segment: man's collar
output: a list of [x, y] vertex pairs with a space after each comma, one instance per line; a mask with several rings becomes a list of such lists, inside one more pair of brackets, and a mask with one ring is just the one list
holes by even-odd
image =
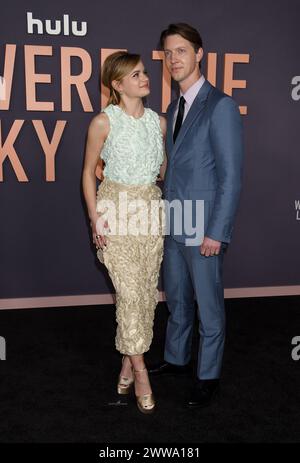
[[201, 75], [201, 77], [184, 93], [183, 94], [180, 90], [180, 96], [183, 96], [186, 102], [190, 105], [192, 104], [192, 103], [205, 81], [205, 79], [203, 75]]

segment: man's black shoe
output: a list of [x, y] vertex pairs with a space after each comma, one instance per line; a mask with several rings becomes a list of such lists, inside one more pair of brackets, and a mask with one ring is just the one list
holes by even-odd
[[153, 367], [148, 367], [148, 373], [152, 376], [185, 376], [191, 375], [192, 371], [191, 366], [187, 364], [182, 366], [169, 363], [164, 361], [157, 365], [151, 366]]
[[219, 393], [220, 386], [219, 385], [219, 379], [212, 379], [210, 380], [198, 380], [197, 384], [195, 385], [193, 389], [190, 397], [186, 404], [188, 408], [202, 408], [208, 406], [212, 403]]

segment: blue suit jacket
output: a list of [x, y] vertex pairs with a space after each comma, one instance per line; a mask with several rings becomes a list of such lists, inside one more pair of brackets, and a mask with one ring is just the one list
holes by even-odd
[[[232, 235], [234, 218], [236, 213], [240, 194], [242, 178], [243, 146], [242, 122], [238, 106], [232, 98], [214, 87], [206, 80], [197, 95], [183, 123], [174, 145], [173, 140], [173, 119], [178, 99], [174, 101], [169, 105], [167, 112], [167, 137], [166, 146], [168, 161], [163, 190], [164, 198], [169, 201], [179, 200], [181, 204], [187, 199], [192, 200], [192, 219], [195, 226], [195, 200], [204, 200], [204, 236], [229, 244]], [[179, 242], [185, 242], [186, 238], [192, 238], [183, 230], [181, 234], [174, 234], [174, 222], [172, 215], [169, 223], [171, 235]]]

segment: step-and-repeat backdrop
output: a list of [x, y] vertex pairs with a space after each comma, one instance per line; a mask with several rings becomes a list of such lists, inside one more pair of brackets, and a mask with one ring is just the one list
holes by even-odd
[[245, 132], [246, 154], [243, 190], [233, 238], [227, 253], [225, 265], [225, 287], [234, 295], [260, 294], [260, 288], [273, 288], [275, 294], [284, 294], [290, 287], [294, 293], [300, 293], [300, 239], [300, 158], [299, 154], [300, 112], [300, 46], [299, 27], [300, 7], [298, 1], [274, 2], [270, 0], [249, 2], [238, 0], [222, 1], [172, 0], [93, 2], [63, 0], [48, 2], [12, 0], [1, 5], [0, 53], [0, 307], [20, 306], [25, 298], [49, 298], [51, 306], [55, 297], [72, 296], [74, 304], [80, 301], [79, 296], [108, 294], [114, 291], [105, 269], [96, 259], [82, 192], [81, 180], [87, 131], [90, 121], [106, 103], [107, 93], [100, 83], [101, 62], [114, 50], [123, 49], [141, 54], [151, 80], [151, 94], [147, 99], [146, 105], [162, 114], [176, 93], [165, 70], [158, 42], [160, 33], [170, 22], [188, 22], [199, 30], [203, 38], [205, 55], [202, 70], [211, 83], [234, 97], [240, 106]]

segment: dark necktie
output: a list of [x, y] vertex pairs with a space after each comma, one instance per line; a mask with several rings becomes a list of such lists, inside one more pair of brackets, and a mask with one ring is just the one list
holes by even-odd
[[175, 142], [182, 124], [184, 114], [184, 110], [185, 100], [183, 96], [180, 97], [178, 113], [177, 115], [175, 127], [173, 135], [173, 140], [175, 144]]

